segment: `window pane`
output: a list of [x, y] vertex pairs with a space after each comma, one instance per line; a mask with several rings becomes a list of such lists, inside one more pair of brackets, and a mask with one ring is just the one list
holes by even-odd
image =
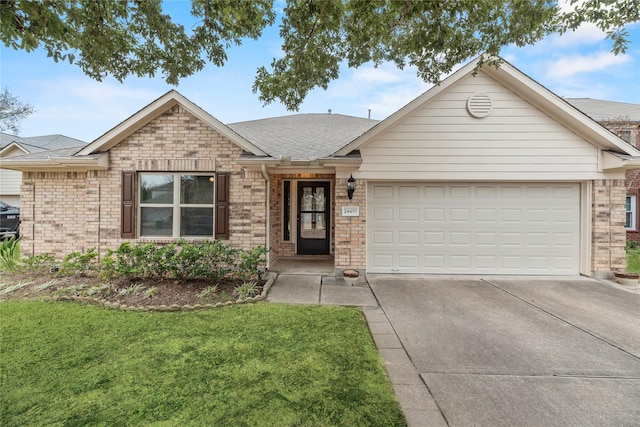
[[173, 217], [172, 219], [173, 208], [169, 207], [141, 207], [141, 236], [172, 236], [173, 228]]
[[633, 217], [631, 212], [627, 212], [626, 215], [625, 229], [626, 228], [632, 228], [632, 223]]
[[183, 175], [181, 177], [181, 204], [206, 204], [213, 205], [214, 180], [213, 176], [205, 176]]
[[146, 203], [173, 204], [173, 175], [141, 174], [140, 179], [140, 203]]
[[291, 220], [290, 216], [291, 204], [291, 200], [290, 181], [284, 181], [284, 185], [283, 206], [284, 204], [283, 213], [283, 241], [290, 241], [291, 231]]
[[625, 205], [625, 209], [628, 213], [631, 209], [631, 196], [626, 196]]
[[181, 236], [213, 236], [213, 208], [187, 208], [183, 207], [181, 210]]

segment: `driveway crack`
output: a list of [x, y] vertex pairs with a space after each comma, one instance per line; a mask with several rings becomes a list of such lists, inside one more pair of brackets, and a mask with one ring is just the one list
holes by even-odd
[[541, 307], [513, 293], [486, 279], [482, 278], [481, 281], [513, 297], [538, 310], [578, 330], [583, 332], [604, 343], [609, 345], [626, 354], [640, 361], [640, 357], [637, 355], [608, 340], [603, 337], [592, 332], [557, 315], [552, 312]]

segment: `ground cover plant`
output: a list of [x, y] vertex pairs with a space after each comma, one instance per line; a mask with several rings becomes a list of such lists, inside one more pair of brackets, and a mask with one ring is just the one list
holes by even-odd
[[400, 426], [405, 422], [385, 375], [361, 312], [357, 309], [320, 306], [305, 307], [263, 303], [187, 312], [132, 312], [58, 301], [5, 301], [0, 304], [0, 320], [2, 327], [0, 370], [0, 416], [4, 425], [220, 425], [281, 426]]

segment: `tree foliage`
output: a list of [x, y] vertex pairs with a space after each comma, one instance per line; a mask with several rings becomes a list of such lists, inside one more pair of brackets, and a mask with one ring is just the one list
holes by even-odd
[[20, 102], [17, 97], [16, 97], [10, 93], [6, 86], [1, 94], [0, 92], [0, 131], [8, 130], [14, 134], [18, 134], [20, 130], [20, 122], [35, 111], [35, 108], [31, 105]]
[[[258, 68], [253, 90], [265, 104], [278, 100], [290, 109], [297, 109], [309, 91], [316, 87], [326, 88], [331, 81], [338, 78], [340, 64], [356, 67], [371, 62], [375, 65], [390, 61], [400, 68], [410, 65], [415, 66], [419, 77], [429, 83], [438, 83], [441, 75], [449, 72], [458, 64], [476, 55], [493, 64], [503, 46], [533, 44], [547, 35], [574, 30], [586, 22], [593, 23], [606, 33], [616, 54], [625, 52], [628, 42], [625, 25], [640, 21], [638, 0], [570, 0], [572, 9], [563, 11], [554, 0], [288, 0], [280, 21], [283, 56], [272, 61], [270, 67]], [[167, 83], [177, 84], [180, 79], [200, 71], [208, 60], [219, 67], [225, 64], [227, 48], [249, 38], [258, 39], [265, 28], [273, 24], [277, 17], [272, 0], [191, 0], [191, 13], [199, 22], [188, 31], [163, 13], [161, 0], [130, 1], [102, 0], [3, 0], [0, 4], [1, 37], [6, 46], [29, 51], [42, 46], [55, 61], [66, 60], [76, 63], [89, 76], [99, 81], [110, 74], [121, 81], [129, 75], [152, 76], [161, 71]]]

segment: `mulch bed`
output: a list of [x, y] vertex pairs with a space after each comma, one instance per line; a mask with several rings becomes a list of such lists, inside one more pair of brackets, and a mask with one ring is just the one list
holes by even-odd
[[[239, 280], [231, 280], [215, 281], [203, 279], [182, 281], [173, 279], [140, 278], [136, 279], [121, 279], [106, 281], [97, 277], [85, 276], [66, 276], [58, 277], [54, 274], [12, 273], [3, 272], [0, 282], [0, 300], [13, 299], [37, 299], [41, 298], [92, 302], [114, 307], [144, 309], [172, 309], [208, 307], [238, 303], [238, 296], [234, 291], [237, 286], [243, 283]], [[256, 284], [254, 297], [247, 300], [262, 300], [267, 280], [258, 280]], [[215, 286], [215, 292], [210, 288]]]

